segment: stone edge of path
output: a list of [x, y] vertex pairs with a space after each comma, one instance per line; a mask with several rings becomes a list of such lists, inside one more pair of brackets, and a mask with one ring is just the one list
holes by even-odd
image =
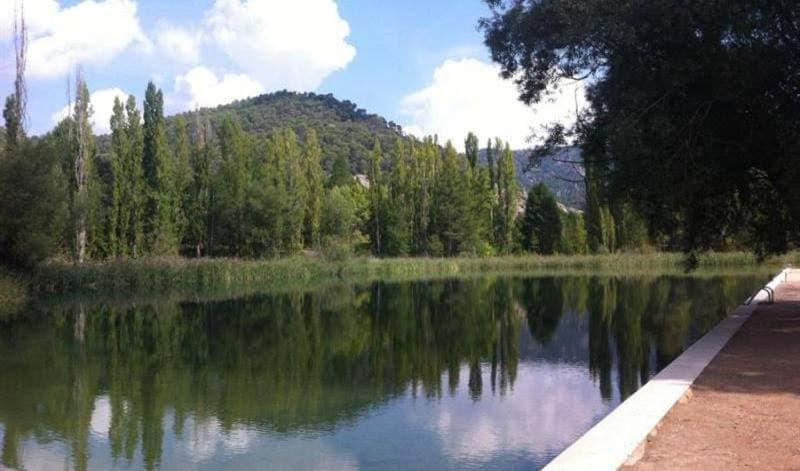
[[633, 464], [643, 456], [646, 440], [676, 403], [687, 399], [691, 393], [690, 388], [700, 374], [752, 314], [758, 303], [769, 300], [768, 289], [773, 291], [787, 279], [790, 268], [782, 271], [769, 283], [748, 300], [748, 304], [737, 307], [728, 317], [689, 348], [682, 354], [548, 464], [544, 469], [548, 471], [575, 470], [615, 470], [626, 464]]

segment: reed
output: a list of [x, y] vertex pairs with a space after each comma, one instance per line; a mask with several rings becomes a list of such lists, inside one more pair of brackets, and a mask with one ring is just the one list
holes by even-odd
[[[677, 253], [654, 253], [571, 256], [515, 256], [484, 258], [393, 258], [389, 259], [359, 258], [337, 262], [309, 256], [266, 260], [159, 258], [119, 260], [78, 265], [62, 262], [49, 262], [41, 265], [28, 275], [27, 284], [32, 292], [62, 294], [71, 293], [114, 292], [162, 293], [175, 291], [200, 293], [210, 290], [245, 289], [249, 291], [293, 287], [308, 287], [331, 281], [358, 283], [378, 280], [393, 281], [492, 274], [598, 274], [602, 275], [678, 273], [684, 272], [684, 255]], [[751, 272], [756, 268], [768, 271], [800, 260], [800, 254], [794, 253], [758, 264], [752, 255], [744, 253], [708, 253], [700, 256], [698, 273], [723, 270], [729, 272], [744, 270]]]

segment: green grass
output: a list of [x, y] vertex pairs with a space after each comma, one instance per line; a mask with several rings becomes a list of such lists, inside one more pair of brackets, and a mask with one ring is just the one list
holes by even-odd
[[[651, 254], [623, 254], [580, 256], [515, 256], [488, 258], [400, 258], [388, 259], [358, 258], [341, 262], [333, 262], [313, 257], [299, 257], [259, 261], [232, 259], [211, 259], [155, 258], [88, 263], [79, 265], [62, 262], [51, 262], [41, 265], [30, 274], [27, 283], [32, 293], [72, 294], [87, 293], [163, 293], [168, 292], [205, 293], [211, 291], [252, 291], [311, 287], [326, 283], [354, 283], [378, 280], [393, 281], [498, 274], [592, 274], [621, 275], [679, 273], [683, 271], [684, 255], [674, 253], [655, 253]], [[697, 273], [750, 271], [754, 269], [775, 270], [800, 259], [800, 253], [793, 253], [758, 265], [752, 255], [743, 253], [710, 253], [701, 256]]]

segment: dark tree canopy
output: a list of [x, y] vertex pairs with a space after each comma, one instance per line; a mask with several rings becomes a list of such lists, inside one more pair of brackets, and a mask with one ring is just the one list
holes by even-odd
[[594, 166], [608, 202], [631, 202], [648, 223], [649, 229], [668, 248], [681, 248], [687, 251], [729, 247], [733, 239], [761, 256], [786, 250], [797, 242], [800, 213], [800, 167], [796, 164], [800, 149], [800, 2], [787, 0], [537, 0], [485, 0], [494, 13], [480, 22], [494, 60], [501, 65], [504, 77], [516, 80], [523, 102], [534, 103], [545, 97], [547, 89], [566, 77], [587, 79], [590, 107], [572, 130], [582, 147], [587, 166]]

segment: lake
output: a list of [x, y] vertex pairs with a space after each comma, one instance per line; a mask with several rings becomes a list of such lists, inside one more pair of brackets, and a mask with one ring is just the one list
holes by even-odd
[[472, 468], [533, 469], [542, 467], [716, 324], [767, 280], [765, 275], [729, 276], [704, 276], [480, 278], [328, 287], [317, 291], [282, 292], [219, 300], [110, 300], [34, 303], [25, 314], [0, 322], [0, 432], [2, 465], [13, 468], [138, 469], [467, 469]]

